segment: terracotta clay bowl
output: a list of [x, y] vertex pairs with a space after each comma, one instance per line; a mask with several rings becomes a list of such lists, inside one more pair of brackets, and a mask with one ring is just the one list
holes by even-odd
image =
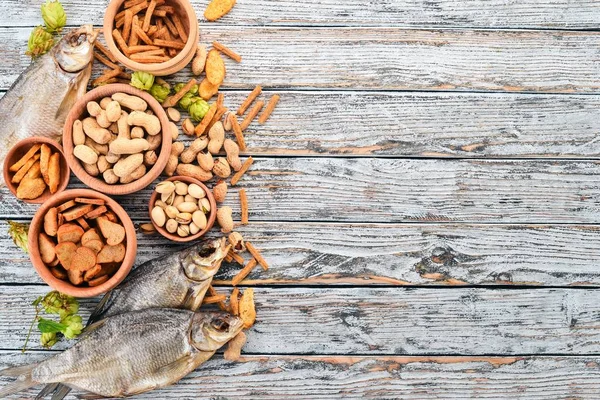
[[[92, 297], [105, 293], [117, 286], [128, 275], [135, 261], [137, 249], [137, 241], [135, 228], [131, 220], [125, 211], [116, 201], [105, 195], [89, 189], [75, 189], [65, 191], [52, 197], [41, 206], [34, 216], [29, 229], [28, 238], [28, 244], [31, 262], [39, 275], [48, 285], [62, 293], [81, 298]], [[55, 277], [44, 263], [41, 258], [38, 242], [39, 233], [43, 231], [44, 217], [50, 208], [57, 206], [76, 197], [84, 197], [104, 200], [106, 207], [117, 215], [126, 232], [126, 250], [125, 257], [120, 267], [109, 280], [100, 285], [93, 287], [79, 287]]]
[[[122, 195], [136, 192], [146, 187], [160, 175], [165, 167], [171, 150], [172, 138], [169, 121], [165, 111], [159, 103], [149, 94], [126, 84], [111, 84], [95, 88], [77, 101], [69, 113], [66, 120], [63, 133], [63, 143], [66, 160], [74, 174], [85, 184], [96, 191], [110, 195]], [[109, 184], [104, 181], [101, 176], [95, 177], [88, 174], [73, 153], [73, 138], [72, 133], [74, 120], [83, 119], [87, 114], [87, 102], [92, 101], [99, 101], [104, 97], [109, 97], [118, 92], [138, 96], [147, 102], [149, 107], [160, 120], [162, 131], [162, 142], [157, 160], [153, 167], [147, 171], [143, 177], [128, 184]]]
[[186, 0], [168, 0], [167, 5], [174, 7], [177, 14], [188, 33], [188, 39], [183, 49], [174, 57], [168, 61], [160, 63], [140, 63], [132, 60], [122, 53], [114, 41], [112, 33], [115, 28], [115, 17], [125, 0], [112, 0], [107, 7], [104, 18], [103, 32], [109, 50], [121, 64], [134, 71], [142, 71], [150, 73], [157, 76], [164, 76], [173, 74], [181, 70], [188, 65], [195, 55], [199, 39], [199, 27], [197, 18], [193, 6]]
[[[56, 194], [62, 192], [67, 186], [69, 182], [70, 170], [65, 157], [62, 146], [55, 141], [45, 137], [30, 137], [19, 142], [9, 150], [5, 159], [3, 173], [4, 180], [8, 188], [11, 192], [16, 197], [17, 184], [11, 182], [14, 172], [9, 171], [9, 167], [19, 160], [35, 144], [39, 144], [44, 143], [51, 147], [53, 153], [57, 151], [60, 155], [60, 183]], [[19, 199], [27, 203], [38, 204], [43, 203], [53, 195], [47, 187], [39, 198], [29, 200], [25, 199]]]
[[206, 234], [214, 225], [216, 218], [217, 204], [211, 190], [206, 187], [202, 182], [194, 178], [183, 176], [174, 176], [165, 180], [167, 181], [180, 181], [189, 184], [195, 183], [205, 191], [207, 200], [209, 200], [211, 209], [207, 217], [207, 225], [204, 229], [193, 235], [182, 237], [176, 234], [171, 234], [163, 227], [158, 226], [152, 221], [151, 214], [154, 204], [159, 198], [159, 192], [153, 191], [150, 199], [148, 212], [152, 223], [159, 233], [166, 238], [175, 242], [189, 242], [197, 239]]

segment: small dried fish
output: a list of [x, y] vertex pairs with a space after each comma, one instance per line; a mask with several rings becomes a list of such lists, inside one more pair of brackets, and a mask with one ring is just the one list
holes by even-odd
[[81, 340], [69, 349], [40, 363], [1, 370], [0, 376], [19, 377], [17, 381], [0, 390], [0, 399], [42, 383], [61, 383], [107, 397], [129, 396], [170, 385], [178, 381], [211, 357], [222, 346], [241, 332], [243, 324], [241, 319], [226, 313], [196, 313], [192, 311], [162, 308], [131, 312], [107, 318], [89, 327]]
[[[30, 136], [43, 136], [55, 139], [60, 138], [66, 117], [75, 101], [85, 94], [91, 73], [94, 45], [98, 32], [90, 25], [85, 25], [68, 33], [46, 54], [34, 60], [30, 66], [23, 72], [5, 95], [0, 100], [0, 135], [2, 139], [0, 147], [0, 163], [4, 163], [7, 152], [19, 141]], [[4, 178], [0, 178], [2, 184]]]

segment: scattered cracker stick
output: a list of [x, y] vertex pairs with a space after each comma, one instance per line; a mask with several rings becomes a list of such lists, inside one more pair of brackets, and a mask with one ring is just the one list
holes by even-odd
[[243, 266], [244, 264], [245, 266], [245, 261], [243, 257], [241, 255], [230, 250], [228, 253], [229, 256], [231, 256], [232, 260]]
[[135, 46], [129, 46], [129, 50], [131, 54], [155, 50], [159, 50], [162, 49], [158, 46], [150, 45], [137, 45]]
[[218, 107], [222, 107], [224, 102], [224, 95], [223, 93], [219, 93], [217, 99], [217, 105]]
[[109, 80], [113, 78], [115, 78], [122, 72], [120, 68], [119, 69], [107, 70], [105, 70], [103, 74], [99, 77], [95, 79], [92, 83], [93, 86], [97, 86], [107, 82]]
[[251, 272], [257, 265], [257, 261], [253, 258], [246, 264], [243, 269], [238, 272], [232, 279], [231, 284], [234, 286], [236, 286], [244, 280]]
[[246, 242], [246, 248], [248, 251], [257, 261], [265, 271], [268, 270], [269, 266], [268, 264], [261, 254], [250, 242]]
[[171, 40], [172, 41], [160, 39], [156, 39], [155, 41], [154, 39], [154, 44], [159, 46], [172, 48], [175, 49], [182, 50], [185, 46], [185, 44], [179, 41], [175, 41]]
[[128, 0], [124, 2], [124, 8], [127, 9], [137, 5], [146, 1], [147, 0]]
[[222, 116], [228, 111], [227, 107], [220, 106], [222, 107], [217, 107], [217, 110], [207, 128], [208, 132], [216, 122], [221, 120]]
[[235, 287], [231, 293], [229, 302], [231, 310], [231, 313], [236, 316], [239, 315], [239, 288]]
[[248, 202], [247, 195], [245, 189], [240, 189], [239, 194], [241, 209], [241, 221], [242, 225], [247, 225], [249, 221], [249, 217]]
[[219, 294], [215, 296], [209, 296], [204, 298], [202, 304], [215, 304], [223, 302], [227, 299], [227, 296], [225, 295]]
[[217, 110], [217, 104], [215, 101], [210, 107], [200, 124], [195, 128], [194, 132], [197, 136], [201, 136], [206, 130], [206, 129], [214, 116]]
[[240, 126], [241, 126], [242, 131], [245, 131], [252, 122], [254, 119], [258, 114], [264, 105], [264, 101], [260, 100], [256, 102], [256, 103], [249, 112], [245, 119], [242, 122]]
[[105, 204], [104, 200], [100, 199], [84, 198], [78, 197], [73, 200], [77, 203], [86, 204], [91, 204], [101, 206], [105, 205]]
[[227, 305], [226, 307], [225, 301], [227, 297], [225, 295], [221, 295], [217, 293], [213, 286], [209, 286], [208, 290], [209, 297], [214, 297], [225, 296], [225, 298], [221, 301], [219, 301], [216, 303], [221, 310], [224, 311], [229, 311]]
[[[130, 36], [128, 43], [129, 47], [133, 47], [137, 46], [139, 42], [139, 38], [135, 30], [131, 29]], [[132, 27], [135, 26], [139, 26], [139, 17], [136, 15], [134, 15], [132, 21]]]
[[216, 41], [213, 41], [213, 47], [217, 50], [224, 54], [238, 63], [242, 61], [242, 57], [238, 54], [229, 48], [222, 44]]
[[108, 59], [106, 58], [102, 55], [96, 52], [94, 52], [94, 58], [95, 58], [103, 64], [111, 69], [115, 69], [120, 68], [118, 65], [112, 62]]
[[155, 7], [156, 7], [156, 0], [151, 0], [146, 11], [142, 27], [143, 32], [148, 32]]
[[260, 85], [257, 85], [244, 101], [240, 106], [237, 111], [238, 116], [242, 116], [245, 112], [246, 110], [252, 103], [261, 93], [262, 89]]
[[[111, 78], [104, 81], [95, 85], [93, 85], [94, 87], [101, 86], [114, 83], [123, 83], [124, 80], [116, 78]], [[124, 83], [129, 83], [130, 82], [126, 82]]]
[[117, 61], [113, 54], [101, 43], [97, 40], [95, 43], [95, 48], [99, 50], [102, 53], [111, 61], [114, 63], [118, 62]]
[[162, 105], [164, 108], [173, 107], [177, 104], [182, 97], [190, 90], [191, 90], [193, 86], [197, 84], [197, 83], [196, 79], [192, 78], [191, 80], [187, 82], [185, 86], [178, 92], [173, 95], [166, 98]]
[[178, 36], [178, 32], [176, 27], [171, 19], [167, 18], [165, 18], [164, 21], [168, 29], [172, 35], [176, 37]]
[[154, 43], [143, 30], [143, 29], [136, 25], [133, 25], [132, 29], [134, 30], [137, 35], [142, 41], [148, 45], [154, 45]]
[[[148, 1], [144, 1], [135, 5], [130, 8], [127, 9], [131, 11], [131, 13], [134, 15], [138, 14], [141, 11], [147, 8], [149, 5]], [[115, 15], [115, 20], [118, 20], [124, 18], [126, 10], [120, 12]]]
[[112, 82], [105, 82], [105, 84], [110, 83], [118, 83], [129, 84], [131, 83], [131, 79], [114, 78], [110, 80]]
[[41, 144], [34, 144], [21, 158], [9, 168], [9, 171], [14, 172], [15, 172], [19, 171], [22, 166], [41, 149]]
[[270, 99], [265, 109], [259, 118], [259, 124], [264, 124], [269, 118], [271, 114], [275, 108], [280, 98], [279, 94], [274, 94]]
[[119, 30], [114, 28], [113, 33], [113, 37], [119, 47], [124, 54], [128, 57], [129, 57], [129, 52], [127, 43], [124, 40]]
[[236, 116], [234, 113], [230, 113], [229, 116], [232, 125], [232, 129], [235, 135], [237, 143], [241, 151], [244, 152], [246, 151], [246, 146], [244, 136]]
[[117, 77], [119, 79], [124, 79], [130, 81], [131, 79], [131, 74], [125, 72], [121, 72]]
[[233, 261], [233, 257], [231, 255], [227, 254], [224, 258], [225, 261], [229, 263], [231, 263]]
[[123, 29], [122, 33], [123, 38], [127, 43], [130, 36], [132, 25], [133, 15], [130, 10], [126, 10], [125, 12]]
[[233, 186], [236, 185], [239, 180], [247, 171], [253, 163], [253, 158], [250, 156], [242, 165], [241, 169], [237, 172], [236, 172], [232, 178], [230, 183], [232, 187]]
[[182, 23], [180, 19], [177, 15], [178, 14], [174, 14], [170, 16], [170, 18], [175, 26], [179, 37], [184, 43], [188, 41], [188, 36]]

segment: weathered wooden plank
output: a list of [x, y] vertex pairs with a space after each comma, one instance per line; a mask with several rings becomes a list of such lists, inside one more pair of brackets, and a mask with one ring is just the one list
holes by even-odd
[[[253, 123], [246, 132], [246, 141], [250, 154], [295, 156], [318, 155], [454, 157], [525, 157], [584, 158], [597, 157], [600, 153], [600, 142], [596, 140], [600, 127], [600, 97], [589, 95], [502, 94], [462, 93], [424, 93], [312, 92], [278, 91], [282, 96], [275, 112], [265, 126]], [[225, 106], [235, 110], [247, 95], [247, 91], [228, 91], [225, 96]], [[179, 140], [190, 141], [182, 133]], [[274, 92], [266, 92], [265, 99]]]
[[[257, 324], [248, 331], [248, 342], [244, 350], [250, 354], [363, 354], [408, 355], [563, 354], [575, 355], [596, 354], [600, 351], [600, 321], [598, 307], [600, 292], [592, 289], [535, 289], [525, 290], [466, 288], [461, 289], [389, 288], [330, 288], [255, 288]], [[0, 341], [5, 349], [20, 349], [35, 311], [30, 303], [39, 295], [49, 290], [43, 286], [0, 286]], [[82, 307], [84, 317], [95, 300], [83, 300]], [[33, 334], [31, 348], [39, 348], [38, 336]]]
[[[600, 378], [599, 357], [421, 357], [399, 356], [363, 357], [291, 356], [245, 356], [238, 362], [228, 362], [218, 354], [177, 384], [167, 388], [136, 396], [135, 399], [196, 399], [233, 398], [237, 399], [308, 398], [341, 397], [348, 398], [387, 398], [422, 399], [426, 392], [428, 398], [460, 399], [469, 398], [493, 399], [504, 398], [563, 398], [596, 399], [599, 392]], [[41, 361], [50, 356], [54, 352], [31, 352], [24, 355], [16, 352], [0, 351], [0, 368]], [[9, 398], [33, 398], [37, 393], [37, 388]], [[84, 393], [75, 391], [67, 399], [75, 399]], [[3, 383], [10, 380], [3, 378]]]
[[[565, 0], [530, 0], [515, 2], [504, 0], [469, 1], [451, 0], [441, 0], [427, 1], [421, 0], [379, 1], [366, 4], [362, 0], [330, 1], [306, 1], [301, 3], [291, 0], [247, 0], [236, 4], [232, 12], [219, 21], [218, 24], [263, 25], [315, 25], [319, 26], [342, 25], [365, 26], [424, 26], [456, 27], [567, 28], [597, 28], [599, 11], [597, 3], [591, 0], [581, 0], [575, 3]], [[39, 3], [34, 0], [5, 0], [0, 3], [0, 25], [5, 26], [34, 26], [40, 24]], [[86, 2], [82, 0], [66, 0], [62, 1], [69, 18], [69, 24], [94, 23], [101, 26], [107, 0], [102, 1]], [[215, 26], [205, 22], [202, 15], [208, 0], [191, 0], [204, 30]]]
[[[600, 163], [594, 161], [454, 160], [371, 159], [361, 158], [257, 158], [251, 170], [239, 183], [239, 187], [245, 187], [248, 193], [251, 221], [297, 221], [301, 222], [322, 221], [347, 222], [440, 222], [561, 223], [598, 223], [600, 219], [599, 209], [600, 195]], [[32, 215], [38, 207], [20, 202], [4, 188], [0, 190], [3, 201], [0, 207], [0, 218]], [[134, 219], [146, 218], [150, 188], [131, 196], [118, 197], [119, 201]], [[234, 219], [239, 219], [239, 201], [236, 188], [232, 188], [225, 203], [234, 209]], [[70, 187], [81, 187], [80, 183]]]
[[[267, 88], [342, 89], [529, 91], [538, 92], [597, 92], [600, 66], [597, 62], [600, 35], [596, 32], [556, 32], [551, 35], [544, 31], [521, 31], [423, 30], [392, 28], [323, 28], [227, 27], [219, 26], [203, 32], [203, 41], [209, 43], [215, 39], [231, 46], [245, 58], [241, 64], [227, 61], [228, 72], [223, 88], [248, 89], [259, 83]], [[0, 53], [6, 56], [0, 59], [0, 89], [7, 89], [29, 62], [24, 53], [30, 28], [7, 28], [0, 31]], [[191, 72], [187, 68], [181, 79], [187, 78]]]
[[[343, 285], [348, 284], [371, 285], [546, 285], [600, 285], [600, 277], [597, 262], [600, 257], [600, 228], [596, 226], [449, 225], [429, 224], [402, 225], [295, 223], [255, 223], [238, 230], [259, 249], [272, 266], [269, 270], [256, 269], [245, 283], [255, 285]], [[0, 223], [0, 283], [42, 283], [25, 253], [18, 251], [8, 236], [5, 223]], [[138, 264], [175, 251], [185, 246], [168, 243], [163, 237], [138, 234]], [[214, 283], [227, 285], [240, 268], [237, 264], [224, 264]], [[217, 237], [221, 233], [213, 232], [212, 237]]]

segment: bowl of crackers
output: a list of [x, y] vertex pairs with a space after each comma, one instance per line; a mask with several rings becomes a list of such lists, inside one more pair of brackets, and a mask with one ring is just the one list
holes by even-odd
[[189, 64], [196, 52], [199, 39], [199, 26], [193, 6], [186, 0], [112, 0], [109, 4], [105, 13], [103, 30], [109, 51], [114, 55], [117, 60], [131, 70], [147, 72], [157, 76], [169, 75], [179, 71]]
[[61, 145], [51, 139], [44, 137], [30, 137], [19, 142], [9, 150], [5, 159], [3, 173], [4, 180], [11, 193], [21, 200], [28, 203], [41, 204], [53, 195], [64, 190], [68, 185], [70, 173]]
[[65, 191], [52, 197], [42, 205], [35, 215], [31, 223], [28, 235], [28, 244], [31, 262], [42, 279], [55, 290], [77, 297], [92, 297], [105, 293], [118, 285], [129, 273], [134, 263], [137, 249], [136, 233], [133, 223], [123, 208], [108, 196], [89, 189], [77, 189]]

